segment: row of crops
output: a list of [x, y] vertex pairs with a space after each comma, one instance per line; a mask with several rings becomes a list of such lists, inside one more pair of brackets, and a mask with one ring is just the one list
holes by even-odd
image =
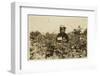
[[85, 31], [80, 31], [77, 29], [73, 30], [72, 32], [68, 33], [68, 35], [69, 39], [67, 43], [63, 43], [62, 41], [62, 43], [58, 43], [56, 40], [57, 34], [53, 33], [50, 33], [48, 32], [44, 34], [42, 34], [38, 31], [32, 32], [34, 31], [30, 32], [30, 38], [29, 45], [30, 43], [29, 49], [30, 47], [29, 54], [29, 58], [30, 60], [39, 59], [58, 59], [73, 58], [82, 58], [87, 57], [87, 29], [83, 30]]

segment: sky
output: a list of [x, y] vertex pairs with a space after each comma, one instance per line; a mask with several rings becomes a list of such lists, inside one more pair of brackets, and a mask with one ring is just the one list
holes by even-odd
[[28, 22], [29, 20], [28, 24], [29, 28], [29, 32], [34, 31], [38, 31], [42, 33], [47, 33], [45, 32], [54, 33], [59, 33], [59, 28], [62, 24], [63, 25], [66, 27], [66, 33], [73, 31], [73, 29], [76, 29], [79, 25], [83, 30], [87, 28], [88, 22], [88, 18], [87, 17], [83, 17], [75, 16], [77, 17], [73, 16], [43, 16], [33, 15], [29, 15], [28, 18], [29, 19]]

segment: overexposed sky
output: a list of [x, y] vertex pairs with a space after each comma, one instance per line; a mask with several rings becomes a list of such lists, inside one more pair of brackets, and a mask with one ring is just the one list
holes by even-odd
[[28, 17], [29, 21], [28, 19], [29, 23], [29, 26], [28, 24], [29, 28], [29, 31], [40, 31], [42, 33], [46, 33], [47, 32], [54, 33], [52, 32], [57, 33], [59, 32], [59, 28], [62, 24], [63, 25], [67, 28], [66, 31], [66, 32], [70, 32], [71, 31], [79, 26], [82, 26], [80, 27], [84, 30], [86, 27], [87, 29], [88, 22], [88, 18], [86, 17], [81, 17], [75, 16], [77, 17], [65, 16], [39, 16], [29, 15], [29, 19]]

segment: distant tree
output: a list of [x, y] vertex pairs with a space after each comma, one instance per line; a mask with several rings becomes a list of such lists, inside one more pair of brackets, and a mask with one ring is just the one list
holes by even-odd
[[87, 35], [87, 29], [85, 29], [84, 34]]
[[30, 32], [30, 39], [34, 40], [37, 36], [41, 34], [39, 31], [34, 31], [36, 32], [31, 31], [33, 32]]

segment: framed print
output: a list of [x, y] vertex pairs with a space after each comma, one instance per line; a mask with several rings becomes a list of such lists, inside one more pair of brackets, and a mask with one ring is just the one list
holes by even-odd
[[12, 38], [11, 65], [11, 71], [14, 73], [33, 72], [42, 72], [58, 70], [65, 70], [77, 68], [90, 68], [95, 66], [95, 42], [96, 20], [96, 11], [94, 8], [90, 8], [70, 7], [69, 6], [65, 8], [50, 7], [38, 6], [34, 6], [34, 4], [22, 3], [12, 3], [11, 5], [12, 9], [11, 13], [12, 25], [11, 27], [12, 31]]

